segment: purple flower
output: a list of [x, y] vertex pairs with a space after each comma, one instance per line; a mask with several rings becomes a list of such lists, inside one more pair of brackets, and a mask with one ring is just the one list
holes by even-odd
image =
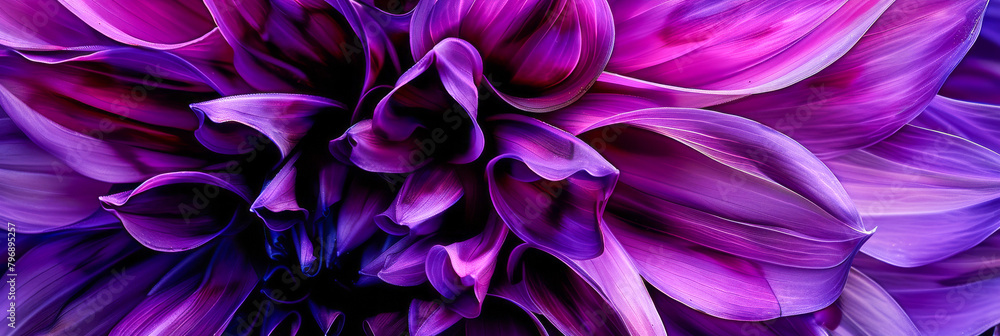
[[996, 87], [997, 10], [982, 0], [709, 1], [593, 0], [518, 1], [222, 0], [159, 2], [44, 0], [11, 2], [0, 16], [0, 143], [5, 160], [0, 163], [0, 217], [8, 223], [9, 328], [12, 334], [261, 335], [549, 335], [979, 335], [1000, 323], [997, 241], [1000, 177], [1000, 134], [993, 130], [1000, 112], [990, 89]]

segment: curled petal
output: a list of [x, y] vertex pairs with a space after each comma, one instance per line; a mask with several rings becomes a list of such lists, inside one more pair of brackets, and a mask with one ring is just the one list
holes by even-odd
[[618, 170], [585, 143], [569, 134], [533, 119], [515, 115], [506, 115], [493, 118], [493, 130], [499, 155], [487, 164], [487, 174], [490, 193], [495, 209], [510, 229], [522, 239], [550, 251], [575, 259], [593, 258], [601, 254], [603, 245], [600, 223], [603, 211], [618, 176]]
[[555, 0], [485, 2], [450, 0], [421, 1], [412, 13], [410, 46], [414, 59], [419, 59], [437, 43], [449, 37], [456, 37], [468, 41], [480, 52], [485, 64], [485, 72], [502, 99], [521, 109], [538, 112], [548, 112], [567, 105], [579, 98], [600, 74], [610, 57], [614, 32], [610, 9], [605, 1]]
[[438, 243], [434, 236], [420, 238], [413, 235], [408, 235], [394, 244], [367, 265], [362, 268], [359, 273], [370, 276], [376, 276], [384, 282], [398, 286], [416, 286], [427, 280], [425, 265], [428, 253]]
[[331, 152], [342, 160], [350, 162], [367, 171], [393, 173], [409, 173], [432, 162], [463, 164], [471, 162], [479, 157], [485, 144], [484, 135], [476, 120], [478, 105], [478, 85], [482, 76], [482, 64], [478, 54], [468, 43], [457, 39], [446, 39], [437, 45], [421, 59], [398, 80], [394, 89], [375, 106], [373, 119], [360, 122], [339, 138], [330, 142]]
[[940, 0], [907, 0], [895, 2], [848, 53], [815, 75], [783, 89], [742, 99], [713, 108], [720, 111], [747, 117], [772, 127], [795, 139], [821, 157], [833, 157], [857, 148], [862, 148], [886, 138], [920, 113], [930, 103], [950, 72], [961, 60], [975, 39], [986, 4], [985, 0], [946, 1]]
[[506, 237], [507, 229], [498, 218], [494, 217], [487, 221], [487, 226], [482, 233], [468, 240], [458, 242], [444, 246], [438, 245], [431, 248], [427, 256], [426, 271], [430, 283], [446, 300], [450, 300], [450, 309], [466, 318], [473, 318], [479, 316], [496, 263], [496, 259], [500, 249]]
[[225, 154], [244, 154], [248, 149], [246, 136], [253, 133], [247, 130], [234, 130], [230, 127], [225, 127], [224, 123], [234, 123], [241, 124], [267, 137], [270, 142], [274, 143], [284, 157], [288, 156], [297, 143], [303, 138], [313, 125], [314, 120], [323, 115], [341, 112], [346, 108], [341, 104], [325, 98], [312, 96], [291, 94], [253, 94], [227, 97], [190, 105], [200, 118], [200, 125], [195, 134], [204, 146], [214, 151]]
[[388, 233], [396, 235], [404, 235], [411, 232], [418, 235], [428, 234], [436, 230], [440, 223], [436, 218], [453, 205], [464, 195], [459, 175], [454, 169], [447, 167], [427, 167], [407, 177], [400, 191], [387, 210], [375, 218], [380, 227]]
[[204, 244], [219, 235], [237, 221], [249, 199], [247, 188], [234, 181], [235, 177], [228, 175], [217, 176], [199, 172], [177, 172], [158, 175], [151, 178], [132, 190], [101, 197], [105, 209], [119, 217], [127, 230], [142, 244], [152, 249], [160, 251], [182, 251], [192, 249]]

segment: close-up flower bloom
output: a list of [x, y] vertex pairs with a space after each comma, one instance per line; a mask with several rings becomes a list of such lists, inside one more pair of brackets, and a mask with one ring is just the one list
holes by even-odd
[[1000, 69], [1000, 6], [984, 0], [88, 0], [0, 0], [0, 219], [7, 228], [7, 263], [0, 292], [6, 294], [4, 335], [694, 335], [1000, 335]]

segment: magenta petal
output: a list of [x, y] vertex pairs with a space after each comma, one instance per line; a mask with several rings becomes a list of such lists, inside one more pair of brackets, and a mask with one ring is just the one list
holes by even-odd
[[436, 223], [435, 218], [456, 203], [464, 194], [459, 175], [452, 167], [429, 167], [418, 171], [407, 177], [401, 189], [394, 200], [386, 211], [376, 217], [376, 223], [386, 232], [395, 235], [404, 235], [410, 233], [421, 235], [431, 233], [436, 230], [440, 223]]
[[974, 246], [988, 237], [1000, 227], [1000, 216], [994, 209], [1000, 202], [1000, 155], [962, 138], [914, 126], [907, 125], [887, 140], [826, 162], [842, 182], [856, 204], [868, 225], [877, 225], [878, 230], [862, 249], [865, 253], [891, 264], [907, 267], [919, 266], [940, 260]]
[[[638, 0], [615, 0], [610, 2], [616, 25], [615, 49], [606, 71], [664, 85], [725, 92], [731, 94], [747, 94], [771, 91], [790, 85], [820, 71], [849, 50], [892, 2], [883, 0], [849, 1], [798, 1], [784, 0], [745, 2], [690, 1], [668, 3]], [[789, 20], [788, 13], [796, 13], [794, 20]]]
[[414, 59], [419, 59], [437, 43], [449, 37], [457, 37], [469, 42], [478, 49], [485, 63], [485, 72], [502, 99], [521, 109], [538, 112], [548, 112], [564, 106], [579, 98], [602, 71], [610, 56], [614, 32], [610, 9], [604, 1], [563, 0], [559, 1], [512, 1], [476, 2], [453, 0], [420, 1], [412, 13], [410, 47]]
[[220, 335], [237, 310], [257, 284], [257, 275], [243, 252], [235, 244], [225, 241], [205, 253], [195, 254], [187, 261], [175, 266], [130, 314], [121, 319], [111, 334], [120, 335], [152, 334], [160, 332], [168, 334], [187, 334], [207, 332]]
[[949, 1], [931, 0], [907, 0], [895, 2], [848, 53], [816, 75], [781, 90], [745, 98], [716, 108], [723, 112], [744, 116], [772, 127], [792, 137], [821, 157], [831, 157], [878, 142], [893, 133], [921, 112], [934, 97], [950, 72], [958, 63], [975, 40], [986, 2], [982, 0]]
[[430, 336], [439, 334], [461, 320], [461, 316], [447, 308], [445, 304], [439, 301], [435, 301], [431, 302], [419, 300], [413, 300], [410, 306], [408, 315], [409, 335], [416, 336]]
[[160, 49], [171, 49], [191, 42], [207, 34], [215, 28], [214, 22], [203, 2], [198, 0], [184, 0], [168, 2], [140, 2], [116, 0], [62, 0], [61, 3], [71, 12], [99, 32], [122, 43]]
[[[594, 125], [581, 137], [590, 143], [601, 142], [602, 154], [621, 170], [620, 178], [606, 210], [605, 219], [647, 281], [671, 297], [713, 315], [729, 319], [758, 320], [813, 311], [829, 305], [838, 295], [853, 256], [870, 233], [863, 225], [847, 194], [831, 172], [813, 155], [793, 141], [771, 129], [742, 118], [704, 110], [663, 108], [622, 114]], [[739, 293], [722, 290], [734, 284], [741, 286]]]
[[486, 227], [483, 232], [468, 240], [453, 243], [445, 246], [439, 245], [432, 247], [428, 254], [425, 268], [430, 284], [449, 302], [452, 310], [466, 318], [473, 318], [479, 315], [496, 263], [496, 259], [507, 233], [507, 229], [498, 218], [493, 217], [488, 220]]
[[227, 97], [190, 105], [201, 119], [199, 129], [194, 133], [206, 147], [214, 151], [225, 154], [243, 154], [250, 148], [245, 137], [249, 133], [245, 131], [231, 133], [231, 129], [223, 128], [221, 124], [229, 122], [242, 124], [264, 135], [277, 146], [283, 157], [289, 155], [292, 149], [313, 125], [313, 121], [318, 115], [337, 113], [342, 113], [345, 108], [342, 104], [325, 98], [304, 95], [288, 94], [253, 94], [249, 95]]
[[648, 291], [639, 271], [625, 250], [612, 233], [608, 232], [605, 235], [605, 249], [601, 256], [586, 260], [564, 260], [570, 267], [584, 278], [606, 301], [621, 317], [628, 330], [634, 335], [667, 335]]
[[17, 57], [0, 57], [0, 67], [7, 75], [0, 79], [0, 106], [21, 130], [35, 143], [81, 174], [97, 180], [116, 183], [138, 182], [160, 173], [198, 168], [206, 163], [199, 156], [206, 153], [191, 133], [197, 126], [197, 118], [186, 106], [190, 102], [214, 95], [211, 88], [202, 84], [203, 79], [179, 58], [161, 53], [130, 49], [118, 49], [97, 52], [51, 64], [29, 62]]
[[329, 142], [329, 149], [332, 155], [346, 164], [351, 164], [366, 171], [381, 173], [409, 173], [433, 161], [420, 149], [419, 145], [408, 141], [402, 142], [389, 141], [377, 135], [372, 128], [372, 120], [368, 119], [359, 122], [351, 127], [341, 136]]
[[92, 29], [56, 0], [50, 1], [13, 1], [5, 3], [4, 11], [0, 13], [0, 45], [21, 50], [59, 50], [87, 46], [105, 46], [114, 45], [113, 41]]
[[151, 178], [132, 190], [101, 197], [105, 209], [119, 217], [127, 230], [142, 244], [152, 249], [160, 251], [182, 251], [192, 249], [204, 244], [219, 235], [241, 216], [248, 198], [249, 190], [237, 182], [235, 177], [228, 175], [217, 176], [199, 172], [177, 172], [158, 175]]
[[542, 248], [573, 259], [592, 258], [602, 254], [603, 246], [600, 218], [618, 176], [618, 170], [581, 140], [565, 132], [531, 118], [515, 115], [505, 115], [492, 119], [498, 155], [487, 164], [487, 172], [490, 194], [495, 208], [508, 227], [520, 238]]

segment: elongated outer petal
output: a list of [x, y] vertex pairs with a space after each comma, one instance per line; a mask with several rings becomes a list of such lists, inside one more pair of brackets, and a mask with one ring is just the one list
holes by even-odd
[[835, 335], [839, 336], [856, 335], [919, 335], [920, 333], [907, 314], [885, 290], [858, 270], [852, 268], [842, 294], [834, 304], [815, 313], [785, 317], [767, 321], [751, 322], [720, 319], [689, 308], [663, 295], [653, 295], [670, 335], [681, 336], [714, 335], [768, 335], [772, 336], [795, 335]]
[[1000, 88], [1000, 61], [994, 56], [1000, 53], [1000, 5], [996, 2], [990, 2], [987, 7], [981, 31], [979, 37], [966, 56], [950, 75], [939, 94], [948, 97], [973, 102], [977, 102], [996, 105], [1000, 103], [1000, 98], [995, 94]]
[[948, 75], [969, 49], [978, 33], [986, 2], [982, 0], [903, 0], [895, 2], [849, 52], [819, 73], [781, 90], [749, 97], [712, 108], [724, 112], [744, 116], [772, 127], [792, 137], [822, 158], [833, 157], [854, 149], [868, 146], [889, 136], [920, 113], [930, 103]]
[[600, 226], [601, 216], [618, 176], [618, 170], [585, 143], [572, 135], [531, 118], [515, 115], [504, 115], [492, 120], [498, 155], [487, 164], [487, 173], [490, 195], [497, 212], [511, 230], [521, 239], [557, 254], [575, 259], [592, 258], [602, 254], [603, 240]]
[[30, 247], [23, 245], [29, 236], [18, 235], [18, 258], [13, 274], [6, 267], [4, 278], [17, 280], [16, 295], [12, 301], [20, 307], [34, 307], [16, 311], [16, 328], [9, 330], [9, 335], [63, 334], [84, 335], [107, 335], [119, 320], [128, 314], [145, 299], [145, 295], [171, 267], [184, 259], [184, 253], [168, 254], [156, 253], [142, 247], [122, 229], [109, 230], [65, 231], [56, 234], [38, 235], [44, 243]]
[[101, 181], [116, 183], [140, 182], [159, 173], [197, 168], [205, 166], [204, 150], [191, 134], [198, 124], [197, 117], [184, 105], [214, 96], [212, 89], [204, 84], [204, 79], [191, 69], [189, 64], [176, 57], [164, 53], [133, 49], [117, 49], [97, 52], [48, 64], [27, 61], [18, 56], [0, 57], [0, 68], [6, 75], [0, 79], [0, 106], [17, 126], [35, 143], [82, 175]]
[[963, 138], [996, 152], [1000, 152], [1000, 130], [992, 126], [1000, 122], [1000, 106], [977, 103], [957, 100], [942, 96], [937, 96], [922, 114], [912, 121], [912, 125], [953, 135]]
[[585, 260], [564, 260], [571, 268], [579, 274], [595, 289], [622, 318], [627, 328], [632, 334], [645, 335], [667, 335], [650, 295], [638, 270], [622, 245], [617, 240], [611, 232], [606, 232], [605, 237], [605, 249], [603, 254], [596, 258]]
[[493, 217], [487, 221], [486, 227], [483, 232], [470, 239], [446, 245], [437, 245], [431, 248], [428, 254], [425, 269], [429, 282], [449, 303], [452, 310], [466, 318], [472, 318], [479, 316], [496, 264], [496, 258], [506, 238], [507, 229], [499, 218]]
[[221, 334], [239, 306], [243, 303], [257, 284], [257, 276], [244, 251], [231, 241], [224, 241], [206, 252], [194, 256], [172, 269], [147, 295], [144, 301], [118, 322], [111, 335], [164, 334], [187, 334], [198, 333]]
[[428, 234], [436, 231], [440, 223], [433, 218], [440, 215], [458, 201], [464, 194], [458, 173], [451, 167], [428, 167], [414, 173], [407, 177], [401, 189], [387, 210], [379, 215], [375, 219], [380, 228], [388, 233], [396, 235], [404, 235], [411, 232], [418, 235]]
[[548, 112], [567, 105], [581, 96], [589, 88], [608, 62], [614, 37], [613, 24], [610, 9], [605, 1], [560, 0], [502, 1], [487, 2], [452, 0], [420, 1], [413, 12], [410, 27], [410, 47], [414, 60], [419, 59], [438, 42], [449, 37], [461, 38], [475, 46], [483, 58], [487, 75], [501, 98], [520, 109], [536, 112]]
[[622, 244], [643, 277], [659, 290], [684, 304], [722, 318], [745, 320], [760, 320], [814, 311], [830, 304], [839, 294], [849, 270], [850, 261], [870, 232], [863, 226], [850, 198], [831, 172], [814, 156], [792, 140], [769, 128], [742, 118], [704, 110], [661, 108], [621, 114], [588, 127], [581, 136], [584, 141], [603, 144], [600, 153], [623, 172], [605, 213], [608, 226]]
[[220, 124], [232, 122], [244, 125], [266, 136], [279, 150], [283, 157], [288, 156], [298, 142], [312, 126], [317, 115], [342, 112], [345, 108], [341, 103], [325, 98], [305, 95], [304, 94], [253, 94], [227, 97], [190, 105], [199, 116], [201, 124], [195, 134], [206, 147], [214, 151], [225, 154], [243, 154], [247, 149], [247, 139], [232, 134], [246, 134], [246, 132], [234, 132]]
[[[747, 2], [741, 1], [691, 1], [667, 3], [647, 0], [610, 0], [616, 28], [615, 48], [606, 71], [670, 87], [687, 88], [734, 96], [771, 91], [789, 86], [818, 72], [835, 61], [849, 50], [892, 2], [888, 0], [847, 0], [803, 1], [781, 0]], [[795, 13], [794, 19], [789, 19], [788, 13]]]
[[65, 164], [30, 141], [4, 112], [0, 109], [0, 152], [4, 153], [4, 159], [0, 164], [0, 177], [4, 182], [0, 187], [0, 220], [18, 225], [17, 231], [27, 233], [55, 230], [84, 220], [101, 207], [97, 197], [107, 193], [112, 185], [85, 177], [69, 168]]
[[891, 137], [876, 144], [826, 162], [842, 183], [858, 207], [867, 225], [876, 225], [879, 229], [861, 250], [867, 254], [894, 265], [909, 267], [924, 265], [941, 260], [972, 247], [984, 240], [1000, 227], [1000, 217], [995, 210], [1000, 201], [1000, 155], [988, 149], [956, 136], [915, 126], [906, 125]]
[[76, 0], [60, 0], [67, 10], [74, 14], [94, 29], [109, 37], [122, 43], [160, 49], [174, 48], [200, 38], [214, 29], [215, 25], [209, 12], [201, 0], [185, 0], [168, 2], [107, 0], [88, 1]]
[[112, 45], [114, 42], [91, 28], [63, 6], [58, 0], [47, 0], [41, 1], [22, 0], [5, 2], [5, 9], [0, 15], [0, 45], [15, 49], [38, 50], [56, 50], [86, 46]]
[[206, 243], [219, 235], [239, 219], [249, 201], [248, 190], [235, 177], [228, 175], [212, 175], [200, 172], [176, 172], [157, 175], [144, 182], [134, 189], [111, 195], [100, 197], [105, 209], [119, 217], [127, 230], [142, 244], [152, 249], [160, 251], [181, 251], [193, 249]]
[[[867, 256], [859, 256], [855, 261], [855, 267], [883, 288], [907, 314], [922, 335], [977, 335], [1000, 323], [1000, 309], [991, 294], [1000, 290], [1000, 267], [997, 256], [1000, 251], [1000, 240], [995, 234], [975, 247], [943, 260], [923, 266], [911, 268], [896, 267]], [[874, 298], [869, 296], [866, 301]]]

